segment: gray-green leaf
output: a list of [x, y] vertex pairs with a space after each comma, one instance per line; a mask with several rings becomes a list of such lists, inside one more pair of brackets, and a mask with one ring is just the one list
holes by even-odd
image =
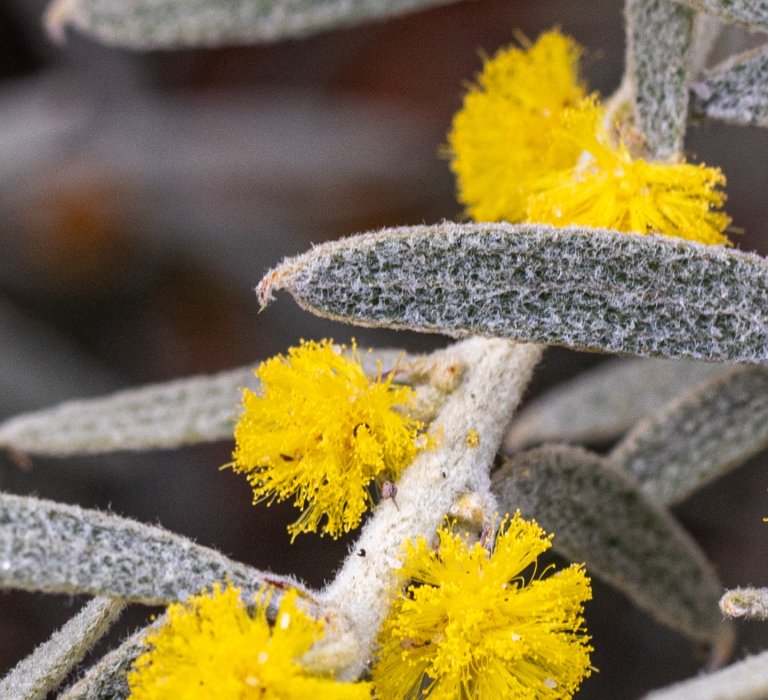
[[[136, 657], [145, 650], [144, 637], [152, 625], [138, 631], [129, 637], [117, 648], [107, 654], [88, 670], [84, 677], [66, 689], [58, 696], [58, 700], [103, 700], [107, 698], [111, 700], [122, 700], [128, 697], [130, 691], [127, 683], [126, 674]], [[162, 617], [154, 625], [161, 623], [166, 618]]]
[[[93, 399], [68, 401], [54, 407], [18, 416], [0, 424], [0, 446], [10, 448], [19, 453], [58, 456], [105, 453], [120, 450], [145, 450], [176, 447], [232, 438], [243, 387], [257, 391], [260, 385], [251, 367], [245, 367], [206, 376], [195, 376], [123, 391]], [[379, 361], [384, 372], [398, 368], [397, 380], [412, 380], [407, 368], [408, 362], [417, 358], [397, 349], [360, 352], [361, 363], [368, 376], [377, 376]], [[417, 404], [413, 410], [418, 412], [439, 401], [434, 392], [424, 387], [417, 391]]]
[[643, 420], [617, 445], [611, 455], [611, 460], [631, 473], [646, 493], [662, 503], [673, 503], [681, 500], [701, 486], [725, 472], [742, 464], [768, 444], [768, 370], [761, 367], [739, 367], [728, 370], [696, 387], [669, 403], [665, 408]]
[[25, 453], [57, 455], [90, 454], [121, 450], [141, 450], [174, 447], [232, 437], [240, 399], [240, 389], [244, 387], [255, 388], [256, 380], [250, 368], [241, 368], [210, 376], [192, 377], [121, 392], [97, 399], [69, 401], [48, 409], [15, 417], [0, 425], [0, 444]]
[[659, 409], [682, 392], [703, 380], [723, 371], [722, 365], [696, 362], [621, 358], [607, 361], [546, 392], [527, 405], [513, 422], [504, 440], [503, 449], [510, 454], [530, 445], [548, 442], [586, 443], [611, 440], [622, 434], [642, 418]]
[[692, 85], [691, 109], [694, 114], [722, 120], [733, 124], [759, 126], [764, 127], [768, 126], [768, 50], [765, 47], [740, 55], [706, 72], [701, 79]]
[[34, 498], [2, 494], [0, 498], [0, 588], [14, 588], [46, 592], [81, 593], [120, 598], [149, 605], [163, 605], [186, 598], [217, 582], [230, 581], [248, 594], [269, 583], [302, 588], [289, 578], [264, 573], [228, 559], [219, 553], [157, 527], [109, 514]]
[[454, 0], [294, 0], [141, 0], [53, 0], [46, 11], [46, 25], [53, 38], [61, 39], [67, 26], [75, 27], [82, 32], [107, 43], [137, 49], [171, 49], [183, 47], [208, 47], [232, 44], [269, 42], [287, 38], [304, 36], [334, 28], [406, 13], [430, 6], [449, 3]]
[[650, 158], [665, 160], [678, 155], [682, 150], [688, 111], [688, 83], [689, 57], [694, 17], [693, 11], [670, 0], [628, 0], [626, 4], [627, 50], [627, 68], [634, 94], [635, 123], [646, 138], [645, 146]]
[[5, 700], [44, 700], [48, 693], [56, 688], [73, 668], [105, 633], [124, 608], [123, 601], [106, 598], [95, 598], [86, 604], [77, 615], [70, 620], [47, 641], [35, 649], [33, 653], [18, 663], [0, 682], [0, 696]]
[[288, 259], [264, 278], [258, 288], [262, 304], [269, 302], [275, 289], [287, 289], [301, 306], [322, 316], [366, 326], [380, 326], [459, 336], [477, 334], [609, 352], [721, 361], [768, 363], [768, 266], [762, 257], [716, 246], [706, 246], [679, 239], [572, 227], [564, 228], [530, 224], [445, 224], [397, 228], [323, 244], [300, 256]]
[[493, 477], [493, 488], [502, 509], [511, 512], [519, 508], [525, 517], [533, 517], [547, 530], [555, 533], [553, 545], [569, 559], [585, 562], [588, 571], [612, 584], [628, 595], [638, 606], [648, 611], [660, 621], [695, 640], [712, 643], [720, 650], [730, 645], [731, 627], [723, 623], [718, 604], [722, 589], [712, 568], [697, 545], [669, 514], [644, 495], [630, 477], [605, 459], [578, 448], [551, 446], [523, 453], [503, 466]]

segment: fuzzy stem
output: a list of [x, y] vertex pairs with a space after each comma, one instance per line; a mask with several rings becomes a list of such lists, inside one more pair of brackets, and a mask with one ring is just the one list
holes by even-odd
[[694, 698], [698, 700], [761, 700], [768, 697], [768, 651], [745, 659], [714, 673], [700, 676], [653, 692], [646, 696], [644, 700], [689, 700]]
[[541, 346], [529, 344], [520, 345], [506, 340], [474, 338], [455, 345], [446, 352], [467, 368], [463, 382], [447, 400], [431, 428], [437, 446], [419, 454], [398, 483], [397, 506], [390, 500], [382, 501], [365, 527], [337, 577], [320, 596], [325, 602], [343, 612], [359, 642], [360, 655], [344, 672], [346, 679], [358, 676], [370, 660], [378, 632], [391, 602], [403, 544], [409, 539], [422, 536], [432, 540], [443, 518], [461, 495], [470, 491], [488, 493], [490, 468], [508, 424], [543, 350]]

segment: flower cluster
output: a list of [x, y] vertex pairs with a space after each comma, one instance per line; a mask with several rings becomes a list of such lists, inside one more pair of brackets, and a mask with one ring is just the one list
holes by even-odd
[[418, 450], [417, 439], [421, 425], [395, 407], [405, 407], [413, 401], [414, 393], [410, 387], [392, 385], [392, 374], [372, 380], [367, 377], [358, 358], [347, 357], [328, 340], [304, 343], [290, 349], [287, 356], [277, 356], [263, 363], [255, 373], [261, 381], [261, 393], [244, 390], [243, 411], [235, 430], [236, 447], [231, 467], [238, 472], [245, 472], [254, 490], [254, 501], [294, 499], [295, 505], [303, 510], [301, 517], [289, 529], [292, 534], [320, 531], [336, 537], [358, 526], [371, 501], [370, 483], [396, 479]]
[[490, 554], [479, 542], [471, 546], [449, 527], [439, 530], [439, 551], [434, 551], [423, 538], [408, 544], [400, 573], [407, 584], [404, 592], [400, 593], [381, 633], [379, 659], [372, 672], [376, 695], [383, 700], [423, 697], [444, 700], [469, 697], [484, 700], [499, 698], [570, 698], [590, 672], [589, 655], [592, 650], [584, 630], [583, 603], [591, 598], [590, 582], [581, 566], [573, 565], [548, 577], [534, 576], [526, 582], [524, 573], [550, 545], [550, 540], [535, 522], [523, 520], [518, 513], [502, 522], [495, 544]]
[[324, 622], [313, 619], [296, 606], [296, 591], [287, 592], [280, 602], [274, 626], [267, 621], [269, 593], [263, 590], [249, 607], [244, 604], [237, 588], [216, 585], [210, 594], [203, 593], [187, 601], [169, 606], [166, 623], [145, 637], [149, 650], [138, 657], [127, 677], [132, 700], [158, 700], [170, 698], [205, 698], [211, 700], [253, 699], [274, 700], [302, 700], [313, 697], [335, 700], [362, 700], [370, 698], [370, 683], [339, 683], [331, 677], [309, 673], [301, 664], [301, 658], [323, 634]]
[[726, 183], [720, 169], [682, 162], [656, 162], [634, 157], [618, 130], [607, 124], [606, 112], [595, 96], [587, 95], [578, 78], [579, 48], [569, 39], [554, 31], [546, 33], [526, 50], [515, 47], [506, 49], [487, 62], [477, 84], [465, 97], [462, 109], [456, 114], [449, 138], [452, 168], [458, 179], [459, 197], [474, 220], [506, 220], [609, 228], [623, 232], [658, 233], [711, 244], [730, 244], [723, 232], [731, 220], [721, 209], [726, 195], [718, 188]]

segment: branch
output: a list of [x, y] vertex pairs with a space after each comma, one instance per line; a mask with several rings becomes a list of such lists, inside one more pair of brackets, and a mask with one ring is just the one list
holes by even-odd
[[364, 528], [337, 577], [321, 595], [321, 600], [342, 613], [358, 640], [360, 652], [357, 659], [346, 669], [345, 678], [356, 678], [369, 661], [380, 626], [387, 612], [396, 582], [396, 571], [405, 541], [422, 535], [432, 541], [442, 520], [463, 494], [470, 492], [488, 494], [490, 469], [504, 433], [542, 351], [542, 347], [516, 344], [503, 340], [488, 340], [475, 338], [450, 347], [445, 352], [445, 357], [465, 368], [462, 382], [447, 399], [431, 427], [436, 447], [421, 452], [403, 474], [397, 485], [397, 506], [390, 499], [380, 502]]

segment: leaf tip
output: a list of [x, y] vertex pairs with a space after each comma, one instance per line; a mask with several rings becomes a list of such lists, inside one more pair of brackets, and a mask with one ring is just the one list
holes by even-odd
[[278, 290], [288, 288], [286, 283], [292, 271], [296, 268], [295, 259], [288, 258], [275, 267], [268, 271], [258, 284], [255, 289], [258, 299], [261, 312], [274, 301], [274, 292]]
[[265, 275], [258, 284], [255, 289], [259, 304], [259, 312], [263, 311], [274, 299], [274, 287], [276, 279], [279, 277], [278, 268], [274, 268]]

